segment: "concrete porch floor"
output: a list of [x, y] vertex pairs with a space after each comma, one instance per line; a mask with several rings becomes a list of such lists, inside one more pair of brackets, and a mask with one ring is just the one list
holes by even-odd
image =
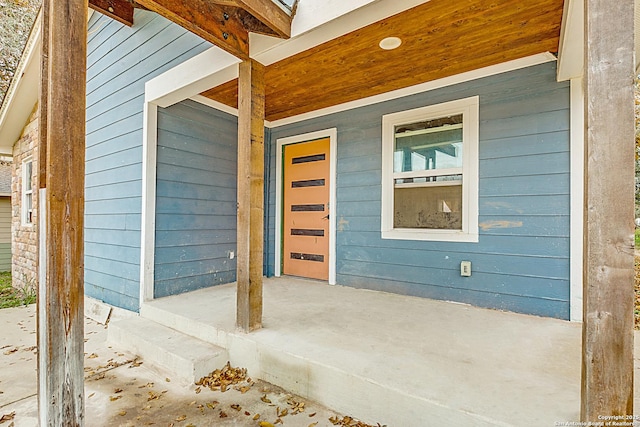
[[235, 330], [235, 283], [151, 301], [142, 307], [141, 316], [227, 349], [232, 363], [249, 369], [250, 374], [280, 386], [339, 411], [352, 414], [364, 421], [399, 426], [447, 425], [458, 426], [553, 426], [557, 422], [578, 421], [580, 402], [581, 325], [564, 321], [477, 308], [458, 304], [323, 284], [315, 281], [287, 277], [265, 279], [263, 329], [248, 335]]

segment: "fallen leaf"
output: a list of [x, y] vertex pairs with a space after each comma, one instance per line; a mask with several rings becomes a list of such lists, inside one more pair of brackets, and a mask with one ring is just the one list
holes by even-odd
[[242, 386], [244, 387], [240, 387], [236, 389], [241, 392], [243, 394], [244, 394], [248, 391], [249, 391], [251, 387], [249, 386]]
[[182, 416], [178, 416], [175, 420], [180, 422], [186, 420], [187, 416], [185, 415], [180, 415]]
[[220, 411], [219, 417], [221, 418], [225, 418], [229, 416], [223, 411]]
[[236, 385], [246, 380], [247, 376], [247, 372], [246, 368], [237, 368], [231, 367], [230, 362], [229, 362], [221, 369], [216, 369], [208, 375], [199, 379], [195, 384], [207, 387], [214, 391], [219, 387], [222, 392], [226, 391], [230, 385]]
[[124, 416], [128, 413], [127, 412], [123, 410], [124, 411], [120, 411], [119, 414], [120, 416]]
[[282, 419], [278, 418], [274, 423], [274, 425], [279, 424], [283, 424], [283, 423]]
[[171, 382], [170, 378], [166, 377], [168, 378], [165, 378], [166, 383], [167, 382]]
[[2, 416], [0, 419], [0, 423], [2, 423], [13, 420], [16, 414], [16, 412], [15, 411], [11, 412], [12, 413], [2, 415]]
[[115, 394], [121, 393], [123, 390], [120, 388], [116, 388], [114, 391]]
[[95, 394], [95, 392], [91, 393], [88, 397], [89, 398], [93, 397]]
[[87, 357], [90, 359], [93, 359], [98, 357], [99, 356], [95, 353], [93, 353]]
[[309, 414], [309, 417], [314, 417], [316, 414], [316, 412]]
[[230, 405], [232, 409], [236, 409], [234, 410], [239, 411], [242, 409], [240, 405], [238, 404], [233, 404], [231, 405]]
[[245, 416], [250, 416], [251, 415], [250, 412], [246, 411], [244, 412]]
[[272, 403], [270, 399], [267, 398], [266, 394], [261, 397], [261, 401], [263, 401], [265, 403]]
[[110, 401], [115, 401], [121, 398], [123, 396], [110, 396]]
[[199, 386], [195, 389], [195, 393], [198, 394], [201, 392], [201, 387]]
[[258, 420], [260, 418], [260, 414], [256, 414], [253, 418], [253, 420]]
[[190, 423], [189, 424], [184, 427], [196, 427], [196, 426]]
[[313, 422], [315, 423], [311, 423], [308, 427], [313, 427], [317, 426], [318, 422]]
[[259, 425], [261, 427], [273, 427], [275, 426], [271, 423], [266, 421], [261, 421]]

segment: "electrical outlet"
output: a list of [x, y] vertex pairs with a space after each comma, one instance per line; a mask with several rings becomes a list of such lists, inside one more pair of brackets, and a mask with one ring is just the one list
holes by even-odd
[[461, 276], [467, 277], [471, 276], [471, 262], [469, 261], [462, 261], [460, 265], [460, 272]]

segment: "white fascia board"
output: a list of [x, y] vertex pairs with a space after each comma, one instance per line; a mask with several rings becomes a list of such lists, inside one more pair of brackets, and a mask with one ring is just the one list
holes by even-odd
[[213, 47], [192, 58], [145, 83], [145, 102], [152, 103], [164, 108], [214, 87], [232, 80], [238, 77], [238, 64], [242, 61], [217, 47]]
[[559, 45], [557, 79], [559, 81], [565, 81], [583, 76], [584, 52], [584, 0], [566, 0], [564, 4], [564, 10]]
[[0, 154], [6, 154], [11, 155], [14, 143], [19, 139], [23, 129], [38, 99], [39, 93], [41, 42], [40, 36], [41, 28], [39, 14], [33, 27], [22, 57], [19, 63], [3, 104], [0, 110]]
[[265, 65], [269, 65], [356, 30], [424, 3], [429, 0], [406, 0], [402, 1], [392, 0], [306, 0], [299, 3], [297, 11], [292, 22], [292, 34], [290, 39], [286, 40], [250, 33], [250, 56]]
[[196, 95], [190, 98], [190, 99], [197, 102], [202, 104], [213, 108], [226, 113], [238, 117], [238, 109], [226, 105], [222, 103], [211, 99], [201, 95]]

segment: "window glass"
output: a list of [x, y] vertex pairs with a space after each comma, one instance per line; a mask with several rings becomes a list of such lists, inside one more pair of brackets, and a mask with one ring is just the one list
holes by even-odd
[[383, 116], [382, 209], [381, 221], [382, 238], [395, 238], [413, 240], [432, 240], [478, 242], [478, 111], [479, 97], [467, 98], [390, 114]]
[[462, 168], [462, 146], [463, 136], [462, 113], [454, 116], [403, 125], [395, 126], [394, 165], [394, 173], [427, 170], [458, 168]]
[[23, 167], [22, 210], [22, 224], [33, 224], [33, 182], [32, 180], [33, 176], [32, 160], [28, 160], [23, 163]]
[[462, 230], [462, 185], [453, 186], [419, 187], [395, 187], [394, 192], [394, 228], [402, 228], [439, 229]]

